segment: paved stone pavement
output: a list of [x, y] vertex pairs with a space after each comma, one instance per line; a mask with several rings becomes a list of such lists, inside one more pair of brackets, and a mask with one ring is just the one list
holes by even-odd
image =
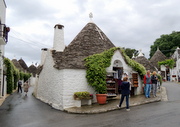
[[[115, 110], [119, 109], [117, 108], [117, 104], [118, 105], [120, 100], [120, 96], [117, 97], [113, 99], [108, 100], [106, 104], [102, 105], [100, 105], [96, 103], [89, 106], [88, 105], [86, 106], [77, 107], [69, 108], [65, 109], [66, 112], [71, 113], [84, 113], [88, 114], [99, 113]], [[151, 98], [145, 98], [145, 96], [144, 95], [140, 95], [132, 97], [130, 97], [130, 109], [132, 106], [143, 105], [141, 104], [146, 104], [154, 102], [163, 101], [167, 101], [166, 89], [165, 87], [161, 87], [161, 91], [160, 89], [157, 93], [157, 97], [152, 97], [151, 95]], [[120, 109], [125, 109], [126, 106], [125, 99], [122, 105], [122, 108]]]

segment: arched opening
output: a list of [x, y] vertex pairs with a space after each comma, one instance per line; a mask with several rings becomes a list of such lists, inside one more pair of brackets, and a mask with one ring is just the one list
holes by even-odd
[[113, 64], [113, 67], [123, 67], [122, 62], [119, 60], [115, 60]]

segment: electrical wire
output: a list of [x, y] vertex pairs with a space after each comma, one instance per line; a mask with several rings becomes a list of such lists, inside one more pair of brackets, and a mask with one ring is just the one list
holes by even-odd
[[[11, 34], [12, 34], [14, 35], [10, 35], [8, 36], [16, 39], [17, 39], [26, 44], [28, 43], [29, 44], [37, 47], [42, 46], [45, 47], [43, 46], [51, 48], [50, 47], [52, 46], [48, 45], [45, 44], [40, 42], [35, 41], [37, 42], [24, 38], [26, 39], [22, 39], [27, 36], [22, 36], [21, 33], [20, 33], [15, 30], [11, 28]], [[38, 45], [39, 45], [40, 46], [38, 46]]]

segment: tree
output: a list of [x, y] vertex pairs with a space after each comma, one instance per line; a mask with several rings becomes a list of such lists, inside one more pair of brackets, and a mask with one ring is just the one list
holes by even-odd
[[161, 35], [160, 38], [156, 39], [156, 42], [155, 40], [154, 45], [151, 45], [150, 54], [150, 59], [153, 56], [157, 49], [158, 47], [164, 55], [168, 57], [170, 57], [174, 52], [177, 47], [180, 47], [180, 32], [175, 32], [174, 30], [171, 34]]
[[138, 54], [138, 50], [129, 48], [124, 48], [123, 46], [123, 48], [125, 51], [126, 55], [130, 57], [131, 59], [134, 53], [135, 56], [139, 55]]

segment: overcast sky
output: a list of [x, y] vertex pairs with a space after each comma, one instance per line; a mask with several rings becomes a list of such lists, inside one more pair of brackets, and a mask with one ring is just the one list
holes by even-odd
[[6, 23], [11, 29], [9, 36], [9, 41], [5, 48], [5, 56], [11, 59], [15, 58], [18, 59], [23, 58], [29, 67], [32, 63], [40, 63], [41, 49], [44, 48], [51, 48], [53, 44], [54, 29], [54, 25], [59, 23], [64, 25], [65, 44], [68, 45], [88, 22], [90, 21], [89, 17], [89, 13], [92, 12], [93, 14], [93, 21], [107, 36], [114, 44], [118, 47], [132, 48], [137, 50], [141, 49], [147, 58], [149, 57], [150, 46], [154, 44], [152, 43], [163, 34], [169, 34], [173, 31], [180, 31], [180, 0], [5, 0], [7, 5], [6, 14]]

